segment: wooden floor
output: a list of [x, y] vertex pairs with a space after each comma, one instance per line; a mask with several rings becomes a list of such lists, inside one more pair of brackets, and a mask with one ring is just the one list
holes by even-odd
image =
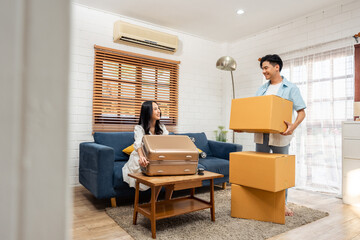
[[73, 202], [73, 239], [76, 240], [108, 240], [119, 239], [123, 240], [134, 239], [129, 235], [112, 220], [105, 212], [105, 208], [111, 206], [110, 199], [104, 200], [98, 200], [94, 198], [88, 190], [81, 186], [76, 186], [78, 187], [74, 187]]
[[[360, 207], [356, 207], [342, 204], [342, 200], [329, 195], [298, 190], [290, 189], [289, 194], [288, 201], [298, 204], [317, 209], [329, 212], [329, 216], [312, 223], [303, 226], [271, 238], [271, 240], [305, 240], [309, 239], [322, 240], [360, 240]], [[119, 239], [123, 240], [134, 239], [122, 229], [105, 213], [104, 209], [110, 206], [110, 200], [97, 200], [82, 186], [74, 187], [73, 212], [73, 239], [78, 240], [98, 240], [102, 239], [106, 240]]]

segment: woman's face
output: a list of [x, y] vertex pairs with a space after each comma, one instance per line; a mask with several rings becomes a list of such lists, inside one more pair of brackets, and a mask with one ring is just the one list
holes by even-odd
[[160, 120], [160, 114], [161, 112], [158, 106], [154, 101], [152, 104], [153, 111], [152, 118], [154, 120]]

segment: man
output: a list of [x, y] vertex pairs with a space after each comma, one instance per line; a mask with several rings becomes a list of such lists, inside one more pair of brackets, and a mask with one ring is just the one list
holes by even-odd
[[[286, 123], [287, 127], [286, 131], [280, 134], [271, 134], [255, 133], [254, 138], [256, 145], [256, 152], [265, 152], [270, 153], [270, 149], [274, 153], [288, 154], [290, 142], [294, 131], [303, 120], [305, 117], [305, 110], [306, 106], [298, 88], [295, 84], [291, 83], [287, 79], [280, 75], [282, 69], [283, 63], [280, 57], [276, 55], [267, 55], [261, 58], [260, 65], [263, 74], [268, 81], [257, 90], [256, 96], [271, 95], [276, 95], [293, 102], [293, 109], [298, 113], [294, 123], [283, 121]], [[292, 210], [285, 206], [285, 216], [293, 216]], [[286, 204], [287, 202], [287, 188], [286, 190]]]

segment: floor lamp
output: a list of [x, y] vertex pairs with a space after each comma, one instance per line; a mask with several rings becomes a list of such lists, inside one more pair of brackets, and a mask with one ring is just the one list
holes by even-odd
[[[233, 100], [235, 97], [235, 91], [233, 75], [233, 71], [235, 71], [237, 66], [236, 63], [236, 62], [232, 57], [228, 56], [224, 56], [220, 58], [219, 58], [216, 63], [216, 67], [221, 70], [228, 71], [232, 72], [231, 73], [232, 85], [232, 89], [233, 93], [232, 98]], [[233, 144], [235, 141], [235, 133], [233, 130]]]

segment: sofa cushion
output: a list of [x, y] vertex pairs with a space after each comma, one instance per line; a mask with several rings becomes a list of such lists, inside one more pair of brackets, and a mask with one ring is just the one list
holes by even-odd
[[115, 161], [126, 161], [130, 158], [129, 157], [126, 153], [122, 152], [123, 149], [134, 143], [134, 132], [95, 132], [94, 135], [94, 141], [99, 144], [105, 145], [113, 148], [114, 149], [115, 157]]
[[205, 166], [201, 165], [203, 164], [198, 163], [198, 169], [201, 168], [205, 170], [206, 170]]
[[222, 174], [225, 176], [229, 176], [229, 161], [227, 160], [214, 157], [210, 157], [203, 159], [199, 159], [199, 166], [200, 164], [204, 166], [206, 171], [208, 171], [217, 173]]
[[210, 149], [208, 142], [208, 140], [204, 132], [200, 132], [202, 133], [187, 133], [175, 134], [178, 135], [186, 135], [190, 137], [195, 139], [195, 143], [196, 147], [200, 149], [206, 153], [208, 157], [209, 156], [213, 156], [213, 155]]
[[124, 161], [119, 161], [114, 163], [114, 177], [113, 175], [114, 187], [116, 189], [129, 188], [129, 187], [128, 183], [124, 182], [123, 179], [122, 169], [126, 162]]

